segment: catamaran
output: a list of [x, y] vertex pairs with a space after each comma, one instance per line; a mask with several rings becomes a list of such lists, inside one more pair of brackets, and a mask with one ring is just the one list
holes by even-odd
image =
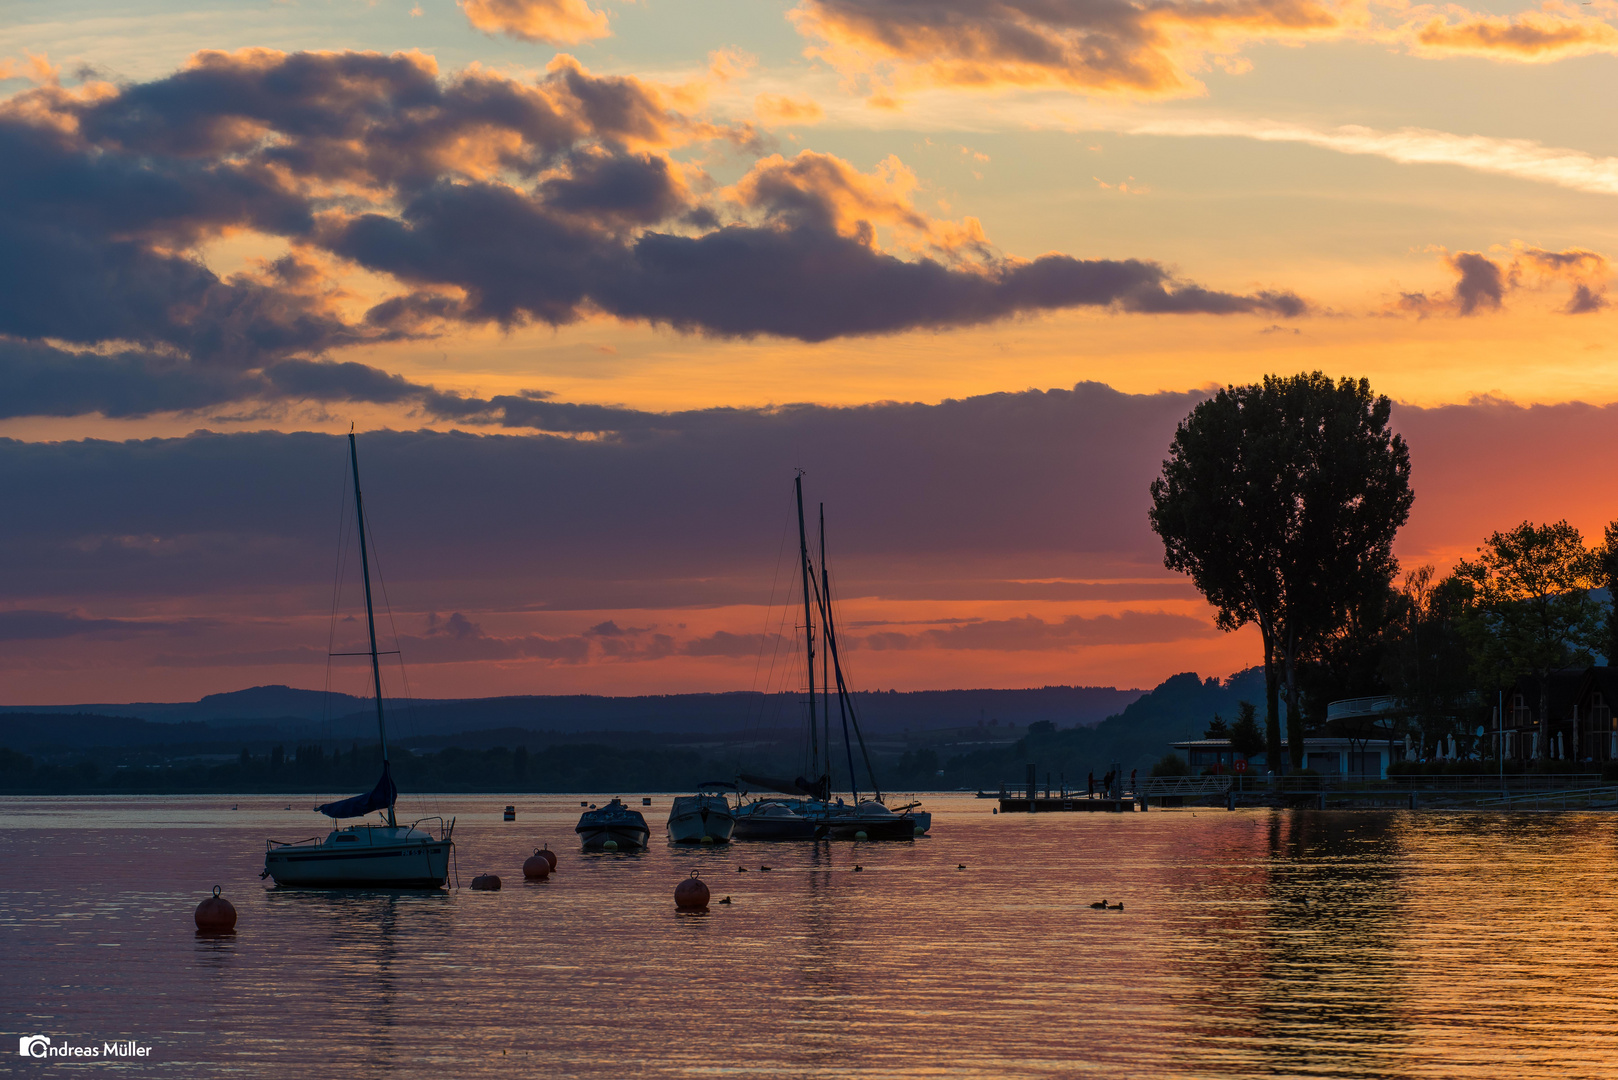
[[[372, 791], [315, 807], [317, 811], [337, 821], [366, 816], [374, 812], [383, 813], [383, 822], [337, 827], [325, 837], [290, 843], [267, 841], [263, 877], [272, 877], [277, 886], [396, 888], [440, 888], [445, 884], [453, 848], [453, 818], [447, 825], [441, 817], [424, 818], [405, 826], [396, 821], [397, 787], [391, 777], [367, 547], [365, 517], [360, 486], [355, 434], [349, 433], [350, 452], [369, 641], [370, 656], [383, 772]], [[436, 820], [440, 834], [435, 838], [425, 824]]]
[[[735, 837], [739, 839], [913, 839], [930, 831], [931, 817], [916, 801], [893, 810], [886, 806], [860, 729], [855, 708], [840, 665], [826, 552], [824, 506], [820, 505], [819, 532], [820, 570], [816, 577], [808, 546], [800, 471], [794, 481], [800, 539], [800, 565], [804, 603], [809, 750], [812, 778], [796, 777], [791, 781], [745, 774], [740, 779], [754, 788], [800, 798], [760, 797], [750, 802], [737, 798]], [[831, 798], [831, 738], [830, 716], [833, 680], [845, 751], [852, 802]], [[857, 739], [872, 797], [861, 799], [852, 748]], [[818, 621], [824, 646], [820, 653], [822, 691], [817, 702], [815, 679], [815, 628]]]

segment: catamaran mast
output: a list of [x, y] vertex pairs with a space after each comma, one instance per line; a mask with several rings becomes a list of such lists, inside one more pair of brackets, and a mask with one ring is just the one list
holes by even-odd
[[[811, 590], [812, 582], [803, 507], [802, 488], [802, 472], [800, 469], [794, 479], [800, 537], [800, 557], [805, 616], [805, 632], [808, 686], [809, 728], [811, 744], [811, 759], [814, 769], [818, 770], [820, 765], [816, 726], [816, 702], [814, 672], [814, 661], [815, 657]], [[818, 786], [818, 775], [815, 779]]]
[[[382, 756], [385, 771], [388, 763], [388, 749], [384, 716], [371, 584], [369, 576], [367, 547], [365, 535], [365, 518], [358, 472], [356, 439], [352, 430], [349, 435], [359, 540], [369, 636], [369, 653], [373, 675], [373, 684]], [[390, 802], [387, 808], [388, 826], [395, 826], [394, 804]]]

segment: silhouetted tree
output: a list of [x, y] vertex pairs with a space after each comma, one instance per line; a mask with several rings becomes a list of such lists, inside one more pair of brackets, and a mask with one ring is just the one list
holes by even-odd
[[1608, 591], [1608, 604], [1605, 622], [1606, 640], [1604, 650], [1608, 666], [1618, 668], [1618, 521], [1613, 521], [1605, 527], [1603, 543], [1599, 549], [1601, 584]]
[[1265, 738], [1257, 723], [1256, 708], [1253, 703], [1244, 700], [1239, 702], [1237, 719], [1230, 724], [1229, 735], [1233, 751], [1237, 757], [1245, 759], [1252, 758], [1265, 749]]
[[1226, 388], [1200, 405], [1179, 425], [1161, 476], [1152, 485], [1151, 525], [1165, 543], [1165, 566], [1188, 574], [1216, 610], [1218, 625], [1229, 632], [1250, 623], [1259, 628], [1264, 651], [1267, 747], [1272, 769], [1279, 763], [1279, 685], [1286, 687], [1288, 740], [1293, 767], [1302, 765], [1303, 729], [1298, 688], [1298, 665], [1368, 592], [1386, 589], [1395, 568], [1390, 546], [1411, 505], [1409, 453], [1402, 439], [1389, 430], [1390, 400], [1372, 394], [1367, 380], [1332, 380], [1318, 372], [1288, 377], [1267, 376], [1260, 384]]
[[[1592, 663], [1592, 651], [1606, 645], [1602, 606], [1589, 593], [1599, 585], [1602, 557], [1585, 546], [1581, 532], [1565, 521], [1540, 526], [1526, 521], [1507, 533], [1495, 532], [1479, 550], [1478, 560], [1458, 562], [1455, 575], [1472, 586], [1475, 593], [1473, 636], [1479, 644], [1482, 664], [1496, 666], [1513, 675], [1535, 674], [1540, 687], [1539, 719], [1542, 726], [1548, 721], [1550, 675], [1559, 668]], [[1549, 757], [1548, 738], [1540, 738], [1536, 756], [1543, 761]]]

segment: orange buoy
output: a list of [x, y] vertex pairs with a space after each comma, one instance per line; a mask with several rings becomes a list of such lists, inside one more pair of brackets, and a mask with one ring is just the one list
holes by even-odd
[[199, 930], [213, 932], [226, 932], [233, 931], [237, 920], [237, 914], [232, 904], [221, 896], [221, 887], [217, 885], [213, 889], [213, 895], [203, 900], [197, 907], [194, 914], [195, 923]]
[[710, 889], [699, 879], [697, 871], [693, 870], [688, 878], [681, 881], [675, 891], [675, 900], [677, 908], [681, 910], [706, 910], [710, 897]]
[[555, 852], [551, 851], [547, 844], [541, 849], [536, 851], [536, 855], [544, 858], [549, 864], [551, 872], [555, 873], [558, 863], [558, 858]]
[[473, 878], [470, 889], [481, 891], [498, 891], [501, 887], [501, 880], [497, 875], [489, 874], [482, 874]]
[[537, 851], [525, 861], [522, 868], [525, 879], [532, 880], [545, 880], [550, 874], [552, 869], [550, 861], [543, 856], [542, 852]]

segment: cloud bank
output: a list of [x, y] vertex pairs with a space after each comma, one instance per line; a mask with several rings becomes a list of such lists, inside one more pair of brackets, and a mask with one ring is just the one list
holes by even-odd
[[[1197, 655], [1234, 668], [1251, 661], [1238, 639], [1217, 635], [1190, 585], [1161, 568], [1162, 549], [1146, 525], [1147, 492], [1177, 424], [1203, 396], [1199, 393], [1123, 394], [1094, 383], [1067, 390], [996, 394], [940, 403], [649, 412], [536, 401], [557, 411], [545, 422], [594, 436], [370, 432], [359, 443], [370, 513], [407, 661], [470, 674], [443, 692], [469, 693], [500, 671], [554, 670], [574, 688], [611, 691], [618, 676], [588, 674], [598, 664], [648, 680], [639, 686], [745, 687], [757, 657], [787, 647], [792, 625], [761, 626], [759, 615], [795, 542], [790, 478], [805, 467], [811, 504], [825, 500], [835, 588], [849, 613], [844, 633], [868, 684], [953, 685], [996, 678], [1094, 682], [1125, 655], [1142, 682], [1183, 668]], [[0, 483], [11, 517], [31, 527], [0, 532], [0, 634], [9, 642], [0, 675], [11, 686], [28, 671], [132, 671], [157, 662], [239, 680], [320, 682], [337, 508], [345, 496], [346, 442], [338, 436], [262, 433], [111, 442], [0, 443]], [[1411, 444], [1417, 504], [1397, 550], [1407, 566], [1465, 555], [1493, 529], [1567, 517], [1591, 535], [1618, 513], [1568, 462], [1585, 459], [1607, 440], [1618, 406], [1522, 406], [1484, 397], [1460, 406], [1395, 408], [1394, 424]], [[538, 678], [501, 684], [530, 692], [557, 685]]]
[[1194, 96], [1207, 90], [1195, 73], [1215, 64], [1237, 74], [1252, 66], [1237, 54], [1251, 43], [1350, 40], [1397, 45], [1421, 57], [1473, 56], [1508, 62], [1544, 63], [1577, 56], [1618, 51], [1618, 28], [1556, 0], [1509, 18], [1454, 6], [1369, 5], [1309, 0], [989, 0], [804, 0], [789, 16], [810, 43], [806, 51], [863, 83], [874, 105], [901, 108], [900, 94], [920, 89], [995, 91], [1011, 88], [1059, 88], [1090, 94], [1152, 99]]
[[[755, 127], [702, 118], [699, 89], [592, 74], [562, 55], [534, 82], [474, 68], [446, 77], [425, 54], [299, 53], [254, 50], [200, 53], [173, 76], [134, 85], [41, 86], [0, 101], [0, 384], [15, 390], [10, 415], [181, 410], [248, 398], [388, 401], [434, 393], [369, 368], [328, 365], [332, 352], [478, 326], [563, 325], [600, 314], [718, 337], [778, 336], [806, 341], [971, 325], [1078, 306], [1133, 313], [1303, 315], [1305, 303], [1286, 290], [1236, 294], [1200, 286], [1149, 260], [1003, 255], [973, 219], [947, 222], [914, 205], [915, 177], [894, 159], [868, 174], [829, 154], [770, 155]], [[226, 277], [200, 259], [208, 242], [246, 233], [285, 250]], [[737, 183], [723, 188], [680, 151], [753, 156], [756, 160]], [[382, 295], [356, 295], [338, 282], [356, 268], [391, 284]], [[104, 402], [92, 401], [86, 382], [110, 387]]]

